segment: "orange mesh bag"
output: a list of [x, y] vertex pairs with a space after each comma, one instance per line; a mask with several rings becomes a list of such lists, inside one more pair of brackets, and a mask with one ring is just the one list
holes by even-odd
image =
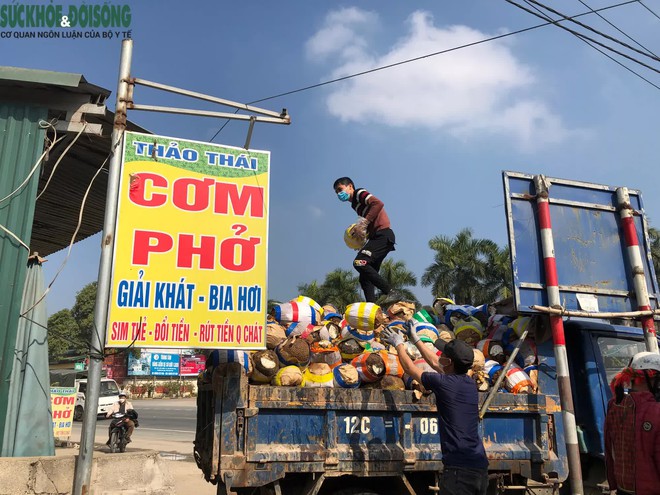
[[337, 346], [326, 340], [321, 340], [321, 341], [313, 343], [311, 347], [311, 352], [310, 359], [311, 363], [323, 363], [328, 364], [332, 369], [342, 363], [342, 357], [339, 349]]
[[364, 383], [370, 383], [378, 381], [385, 375], [387, 370], [386, 365], [380, 353], [374, 352], [365, 352], [354, 358], [351, 363], [357, 370], [361, 381]]

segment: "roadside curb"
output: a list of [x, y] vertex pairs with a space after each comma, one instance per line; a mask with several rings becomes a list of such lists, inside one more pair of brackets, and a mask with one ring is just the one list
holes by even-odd
[[[89, 494], [117, 495], [130, 493], [132, 495], [171, 495], [174, 491], [174, 481], [165, 462], [156, 450], [131, 453], [100, 455], [93, 458], [91, 480]], [[66, 449], [59, 449], [60, 455], [44, 457], [0, 458], [0, 483], [3, 495], [16, 495], [28, 493], [48, 493], [67, 494], [72, 493], [75, 464], [77, 460], [77, 450], [72, 449], [70, 454], [61, 451]], [[96, 444], [95, 451], [101, 452]]]

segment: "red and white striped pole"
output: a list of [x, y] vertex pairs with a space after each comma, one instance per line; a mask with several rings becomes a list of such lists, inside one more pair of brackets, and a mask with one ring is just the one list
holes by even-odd
[[[557, 377], [567, 455], [571, 493], [579, 495], [584, 494], [577, 432], [565, 340], [563, 321], [562, 317], [558, 315], [549, 315], [552, 333], [557, 372]], [[548, 306], [554, 308], [561, 308], [553, 238], [548, 196], [549, 183], [543, 175], [538, 175], [534, 177], [542, 251], [544, 262], [545, 282], [548, 301]]]
[[[617, 200], [621, 223], [626, 244], [627, 259], [633, 276], [633, 285], [638, 308], [641, 311], [647, 311], [651, 309], [643, 263], [639, 246], [637, 234], [633, 216], [634, 211], [630, 203], [628, 188], [622, 187], [617, 189]], [[650, 315], [641, 317], [642, 324], [647, 351], [658, 353], [658, 344], [653, 316]]]

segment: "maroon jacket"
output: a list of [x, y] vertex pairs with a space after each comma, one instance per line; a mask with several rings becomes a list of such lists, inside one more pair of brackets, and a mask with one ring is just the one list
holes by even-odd
[[608, 484], [611, 490], [619, 489], [638, 495], [660, 495], [660, 405], [650, 392], [631, 392], [617, 405], [613, 399], [609, 402], [605, 425], [605, 452]]
[[384, 208], [384, 203], [373, 195], [363, 188], [355, 189], [351, 204], [352, 207], [360, 217], [366, 218], [369, 223], [367, 229], [368, 238], [378, 231], [391, 227], [389, 218]]

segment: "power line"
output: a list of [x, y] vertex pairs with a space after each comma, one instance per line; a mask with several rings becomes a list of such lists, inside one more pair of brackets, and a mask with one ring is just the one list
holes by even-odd
[[[550, 21], [551, 23], [564, 30], [574, 35], [592, 42], [602, 47], [634, 62], [644, 67], [657, 73], [660, 73], [660, 70], [653, 67], [631, 56], [617, 50], [586, 35], [559, 24], [560, 21]], [[549, 19], [544, 14], [540, 14], [529, 9], [524, 6], [519, 4], [512, 0], [504, 0], [507, 2], [533, 15], [542, 19]]]
[[584, 28], [585, 29], [605, 38], [639, 54], [649, 58], [655, 61], [660, 61], [660, 58], [652, 54], [647, 53], [636, 48], [620, 40], [579, 21], [575, 20], [556, 10], [536, 0], [526, 0], [527, 3], [531, 3], [549, 11], [561, 17], [565, 20], [567, 20]]
[[[376, 72], [439, 55], [493, 41], [547, 26], [551, 24], [556, 24], [562, 21], [547, 21], [536, 25], [473, 42], [443, 50], [412, 58], [345, 76], [318, 83], [253, 101], [247, 104], [250, 105], [309, 90]], [[601, 8], [578, 14], [569, 18], [572, 19], [615, 8], [638, 2], [640, 0], [628, 0], [623, 2]], [[211, 141], [217, 136], [224, 127], [229, 123], [228, 119], [218, 132], [216, 132]]]
[[[230, 121], [230, 119], [227, 119], [223, 125], [221, 127], [213, 136], [210, 140], [211, 143], [219, 133], [227, 126]], [[234, 110], [234, 114], [238, 113], [239, 109]], [[253, 103], [250, 103], [247, 105], [251, 104]]]
[[[458, 46], [402, 61], [375, 68], [330, 80], [298, 89], [278, 94], [270, 97], [264, 98], [252, 102], [249, 104], [259, 103], [268, 100], [312, 89], [372, 73], [428, 58], [493, 41], [529, 31], [552, 24], [557, 24], [558, 21], [549, 21], [518, 30]], [[621, 3], [595, 10], [594, 12], [602, 11], [618, 7], [637, 2], [639, 0], [630, 0]], [[593, 12], [586, 12], [570, 17], [575, 18], [590, 14]]]
[[[625, 69], [649, 84], [659, 90], [660, 90], [660, 87], [629, 67], [624, 64], [604, 51], [580, 36], [576, 35], [577, 38], [612, 61], [616, 63]], [[531, 4], [525, 0], [530, 6], [542, 14], [545, 19], [551, 19], [547, 15], [543, 13], [536, 7]]]
[[640, 0], [638, 0], [638, 3], [641, 5], [653, 15], [660, 20], [660, 16], [647, 6]]
[[[609, 20], [599, 13], [594, 11], [595, 14], [609, 25], [615, 29], [641, 48], [645, 50], [652, 55], [656, 55], [654, 52], [643, 45], [630, 36], [625, 32], [619, 28], [613, 23], [609, 21]], [[582, 5], [588, 8], [593, 11], [593, 10], [587, 3], [582, 0], [578, 0]]]

